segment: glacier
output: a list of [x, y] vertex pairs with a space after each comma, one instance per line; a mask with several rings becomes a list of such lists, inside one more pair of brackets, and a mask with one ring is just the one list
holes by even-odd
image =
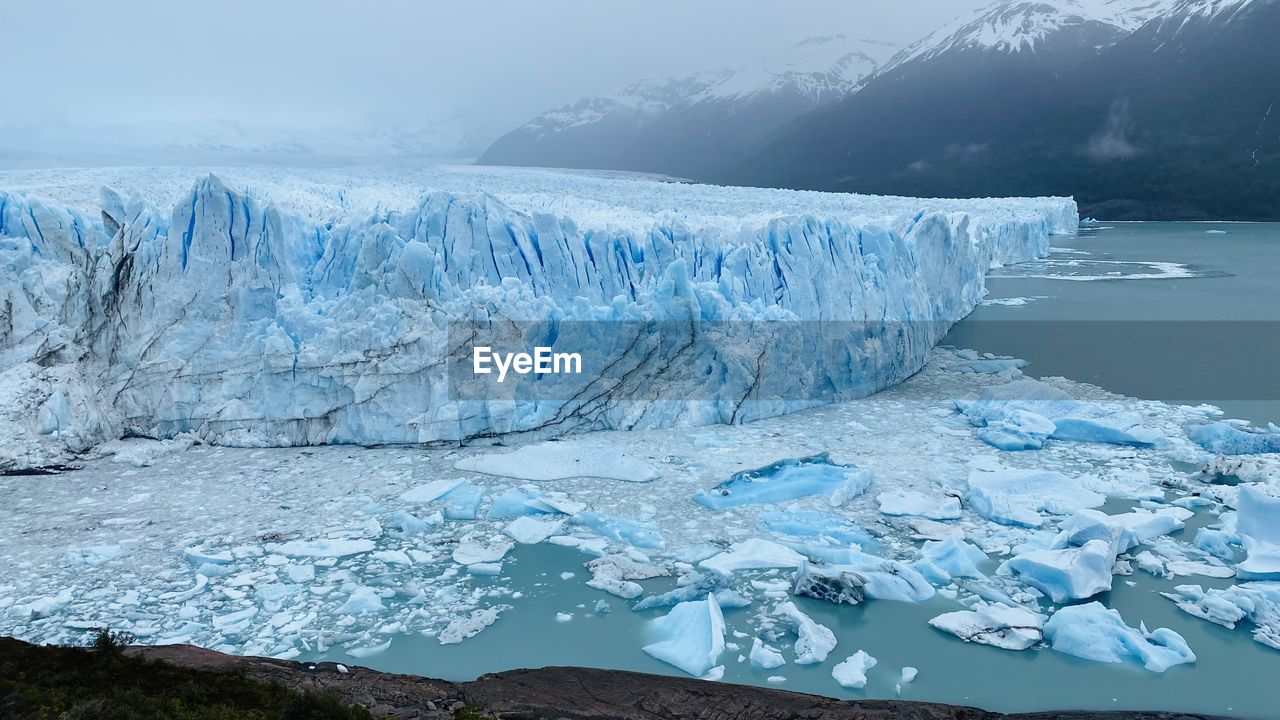
[[[107, 439], [129, 436], [189, 439], [232, 446], [377, 445], [562, 434], [573, 431], [738, 423], [883, 390], [919, 371], [938, 339], [981, 300], [990, 267], [1045, 256], [1051, 234], [1074, 232], [1078, 217], [1072, 199], [922, 200], [690, 185], [545, 172], [454, 169], [351, 188], [243, 169], [184, 181], [180, 172], [107, 173], [124, 191], [105, 188], [91, 201], [82, 180], [41, 188], [60, 202], [23, 190], [0, 191], [0, 302], [7, 311], [0, 327], [0, 467], [19, 468], [58, 462]], [[466, 395], [457, 388], [458, 335], [476, 328], [514, 328], [514, 340], [532, 345], [567, 330], [572, 323], [587, 323], [593, 358], [616, 372], [575, 375], [547, 397], [535, 383], [521, 391]], [[661, 382], [665, 369], [677, 364], [700, 371]], [[654, 341], [652, 323], [665, 323], [673, 337]], [[820, 332], [821, 323], [849, 323]]]

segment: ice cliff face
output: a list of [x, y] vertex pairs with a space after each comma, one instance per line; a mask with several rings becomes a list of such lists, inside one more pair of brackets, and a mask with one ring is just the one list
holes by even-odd
[[[609, 181], [584, 181], [578, 201], [509, 192], [510, 205], [491, 194], [430, 191], [408, 210], [359, 212], [324, 221], [273, 203], [268, 192], [245, 193], [207, 175], [169, 210], [103, 190], [100, 213], [52, 205], [23, 193], [0, 193], [0, 468], [46, 464], [110, 437], [195, 435], [208, 442], [254, 446], [413, 443], [527, 433], [744, 421], [846, 397], [866, 396], [919, 370], [934, 342], [981, 299], [986, 268], [1044, 255], [1051, 234], [1075, 230], [1075, 205], [1071, 200], [981, 201], [918, 201], [632, 182], [609, 213]], [[594, 358], [613, 370], [567, 379], [558, 394], [461, 397], [450, 384], [448, 362], [459, 358], [458, 327], [541, 321], [517, 340], [551, 342], [560, 323], [591, 322]], [[786, 342], [758, 340], [762, 327], [792, 330]], [[861, 331], [812, 334], [795, 328], [843, 326], [853, 322]], [[677, 328], [677, 338], [655, 339], [654, 322]], [[655, 383], [676, 366], [699, 370]], [[765, 385], [766, 366], [804, 368], [773, 375]]]

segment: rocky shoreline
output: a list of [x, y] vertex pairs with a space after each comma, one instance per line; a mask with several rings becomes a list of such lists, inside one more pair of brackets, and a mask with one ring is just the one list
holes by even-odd
[[299, 690], [337, 693], [345, 702], [367, 706], [375, 717], [437, 719], [456, 718], [464, 709], [507, 720], [654, 720], [658, 719], [739, 720], [1011, 720], [1210, 720], [1216, 716], [1155, 712], [1052, 712], [1006, 715], [969, 707], [917, 702], [872, 700], [849, 701], [778, 690], [621, 671], [565, 667], [519, 670], [484, 675], [474, 681], [458, 683], [329, 663], [306, 663], [258, 657], [233, 656], [188, 645], [134, 646], [127, 653], [202, 671], [236, 673]]

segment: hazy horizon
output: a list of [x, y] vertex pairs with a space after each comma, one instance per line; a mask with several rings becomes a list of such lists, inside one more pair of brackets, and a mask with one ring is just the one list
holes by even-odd
[[8, 78], [14, 101], [0, 120], [0, 156], [50, 147], [67, 156], [105, 146], [217, 143], [241, 137], [287, 149], [301, 138], [359, 151], [365, 135], [412, 135], [425, 145], [473, 150], [541, 112], [647, 77], [667, 77], [723, 67], [749, 67], [765, 55], [811, 37], [837, 34], [905, 46], [959, 14], [988, 3], [977, 0], [906, 0], [895, 3], [819, 0], [799, 4], [767, 0], [605, 4], [579, 0], [537, 2], [452, 3], [385, 0], [370, 3], [230, 0], [197, 6], [128, 0], [103, 5], [57, 0], [9, 0], [0, 7], [0, 25], [12, 29], [0, 54], [7, 66], [24, 69]]

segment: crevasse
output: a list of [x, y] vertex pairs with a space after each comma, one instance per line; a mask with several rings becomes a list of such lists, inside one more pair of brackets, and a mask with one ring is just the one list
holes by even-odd
[[[633, 197], [624, 222], [601, 220], [600, 201], [559, 202], [549, 211], [515, 193], [510, 204], [490, 194], [429, 191], [405, 211], [353, 212], [336, 220], [320, 220], [274, 205], [269, 192], [248, 194], [207, 175], [169, 211], [103, 190], [100, 219], [20, 193], [0, 192], [0, 405], [0, 468], [47, 463], [112, 436], [135, 435], [163, 438], [190, 432], [206, 442], [253, 446], [419, 443], [529, 433], [739, 422], [878, 391], [917, 372], [939, 338], [981, 300], [987, 268], [1046, 255], [1050, 235], [1075, 231], [1076, 207], [1071, 199], [940, 201], [866, 198], [820, 194], [695, 186], [660, 186], [653, 195], [663, 203], [688, 202], [676, 212], [649, 211], [639, 222]], [[447, 369], [460, 324], [537, 321], [536, 331], [518, 324], [530, 342], [574, 321], [619, 329], [592, 336], [596, 360], [610, 362], [613, 375], [563, 379], [557, 393], [472, 397], [454, 392]], [[653, 322], [677, 328], [681, 338], [654, 340]], [[698, 216], [696, 201], [719, 201], [719, 215]], [[748, 205], [738, 222], [722, 223], [723, 209]]]

